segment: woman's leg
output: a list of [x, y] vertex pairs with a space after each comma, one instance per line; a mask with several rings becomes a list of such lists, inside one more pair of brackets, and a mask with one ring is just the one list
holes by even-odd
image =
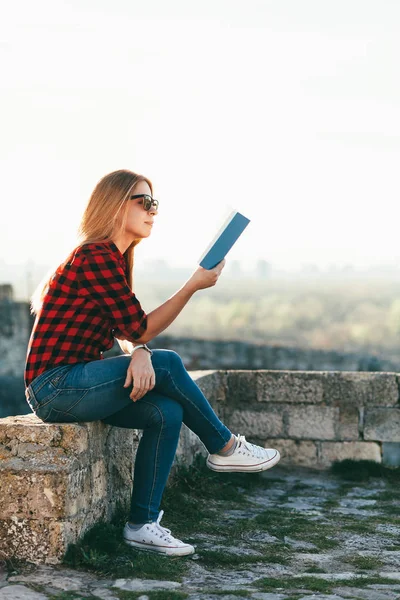
[[[131, 520], [135, 522], [151, 519], [158, 515], [158, 507], [176, 450], [183, 414], [186, 423], [200, 438], [210, 452], [219, 450], [229, 442], [232, 434], [220, 421], [205, 397], [187, 372], [178, 354], [168, 350], [155, 350], [152, 357], [156, 378], [156, 387], [135, 403], [128, 397], [132, 389], [123, 387], [131, 356], [125, 355], [75, 365], [47, 374], [32, 383], [32, 389], [39, 402], [38, 416], [48, 422], [83, 422], [101, 420], [108, 424], [123, 427], [143, 429], [144, 433], [135, 462], [135, 484], [133, 492]], [[160, 443], [165, 440], [167, 445], [160, 450]], [[149, 466], [149, 459], [154, 466], [152, 472]]]
[[230, 430], [220, 421], [207, 399], [187, 371], [180, 356], [174, 350], [153, 350], [152, 362], [156, 377], [156, 382], [154, 390], [174, 399], [180, 403], [183, 409], [183, 421], [201, 440], [210, 454], [216, 453], [226, 446], [233, 436]]
[[134, 479], [129, 520], [137, 524], [155, 521], [158, 517], [161, 500], [168, 477], [175, 455], [181, 427], [183, 411], [181, 405], [176, 401], [150, 390], [141, 400], [135, 403], [131, 401], [131, 404], [103, 420], [106, 424], [127, 428], [135, 428], [144, 429], [138, 448], [135, 462]]
[[[131, 358], [128, 354], [115, 357], [68, 366], [54, 377], [43, 375], [33, 382], [31, 386], [40, 406], [38, 414], [40, 418], [49, 422], [84, 422], [104, 419], [132, 404], [139, 404], [147, 395], [135, 403], [128, 397], [132, 389], [123, 387]], [[152, 362], [157, 382], [153, 391], [176, 400], [183, 407], [183, 421], [193, 432], [197, 434], [210, 453], [216, 453], [230, 441], [232, 434], [219, 419], [202, 392], [187, 372], [179, 355], [174, 350], [153, 350]]]

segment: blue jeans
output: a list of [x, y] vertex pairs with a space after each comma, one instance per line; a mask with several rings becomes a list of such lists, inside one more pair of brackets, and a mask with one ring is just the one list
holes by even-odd
[[122, 355], [84, 363], [59, 366], [44, 372], [34, 379], [26, 390], [27, 400], [31, 408], [42, 421], [52, 423], [73, 423], [99, 420], [113, 426], [143, 430], [136, 457], [129, 520], [134, 523], [150, 522], [157, 519], [162, 496], [176, 451], [182, 422], [190, 428], [200, 439], [210, 453], [215, 453], [222, 449], [231, 438], [231, 432], [218, 418], [206, 398], [186, 370], [180, 356], [172, 350], [153, 350], [152, 360], [156, 381], [155, 387], [144, 395], [140, 400], [133, 402], [129, 397], [132, 387], [123, 388], [131, 355]]

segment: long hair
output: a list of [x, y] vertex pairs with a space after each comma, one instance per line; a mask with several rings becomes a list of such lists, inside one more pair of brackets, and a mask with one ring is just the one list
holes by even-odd
[[[31, 297], [31, 314], [37, 314], [40, 310], [51, 280], [54, 275], [62, 270], [65, 265], [72, 257], [76, 247], [95, 242], [106, 242], [123, 232], [125, 228], [129, 206], [127, 200], [138, 182], [145, 181], [149, 186], [152, 194], [153, 190], [150, 180], [129, 170], [117, 170], [106, 175], [98, 182], [89, 199], [78, 227], [78, 235], [77, 244], [59, 266], [50, 270], [38, 285]], [[134, 247], [142, 240], [134, 240], [123, 254], [127, 264], [127, 269], [126, 273], [129, 286], [133, 289]]]

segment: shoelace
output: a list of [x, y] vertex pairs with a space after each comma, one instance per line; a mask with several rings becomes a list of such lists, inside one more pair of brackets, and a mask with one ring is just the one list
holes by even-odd
[[244, 446], [251, 454], [257, 458], [261, 458], [265, 457], [266, 453], [266, 450], [259, 446], [252, 444], [247, 441], [246, 442], [245, 436], [239, 435], [237, 435], [237, 437], [239, 444]]
[[160, 525], [160, 522], [163, 516], [164, 512], [165, 511], [161, 510], [158, 517], [156, 522], [153, 523], [154, 527], [161, 533], [161, 537], [166, 539], [164, 540], [168, 542], [168, 543], [172, 543], [175, 541], [179, 541], [181, 540], [176, 540], [171, 534], [171, 530], [168, 529]]

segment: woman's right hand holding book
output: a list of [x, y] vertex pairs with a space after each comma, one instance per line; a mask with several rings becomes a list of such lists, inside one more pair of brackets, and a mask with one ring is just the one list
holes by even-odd
[[196, 291], [202, 289], [214, 286], [217, 282], [220, 275], [225, 265], [226, 261], [224, 258], [221, 262], [211, 269], [206, 269], [200, 266], [196, 270], [192, 275], [188, 281], [187, 284], [191, 287]]

